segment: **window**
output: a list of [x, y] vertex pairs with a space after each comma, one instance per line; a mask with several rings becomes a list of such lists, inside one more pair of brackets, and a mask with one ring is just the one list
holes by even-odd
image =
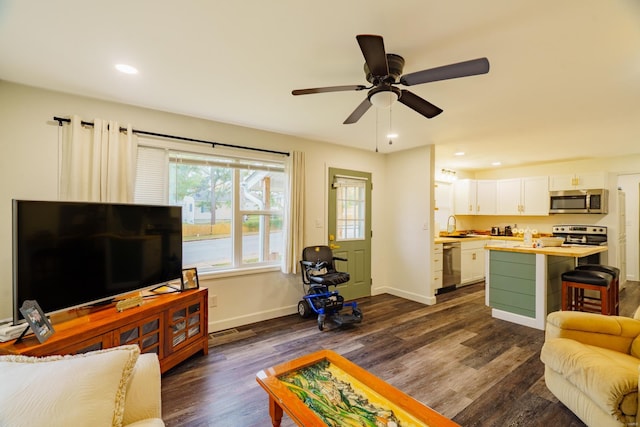
[[200, 271], [224, 270], [260, 266], [279, 265], [284, 252], [283, 223], [286, 202], [284, 161], [226, 157], [140, 146], [139, 150], [135, 201], [141, 203], [162, 203], [182, 206], [183, 236], [183, 267], [197, 267]]
[[366, 201], [366, 180], [354, 179], [339, 176], [333, 184], [337, 191], [336, 198], [336, 232], [338, 241], [355, 240], [361, 240], [365, 239], [365, 221], [366, 215], [365, 211]]

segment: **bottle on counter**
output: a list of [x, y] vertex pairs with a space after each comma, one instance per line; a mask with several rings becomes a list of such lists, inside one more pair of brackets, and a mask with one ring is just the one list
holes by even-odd
[[529, 247], [532, 246], [533, 243], [532, 238], [532, 232], [530, 228], [528, 226], [524, 231], [524, 245]]

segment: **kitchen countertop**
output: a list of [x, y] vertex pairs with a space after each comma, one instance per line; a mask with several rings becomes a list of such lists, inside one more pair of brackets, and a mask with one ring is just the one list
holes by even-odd
[[541, 254], [553, 256], [570, 257], [583, 257], [602, 252], [608, 251], [608, 246], [583, 246], [571, 245], [556, 247], [544, 247], [538, 248], [519, 246], [510, 247], [501, 245], [493, 245], [489, 244], [484, 247], [489, 250], [513, 252], [524, 253]]
[[505, 236], [483, 235], [469, 235], [471, 236], [459, 238], [442, 236], [434, 239], [435, 244], [444, 243], [452, 243], [466, 241], [474, 241], [485, 240], [489, 241], [494, 240], [507, 240], [516, 242], [518, 241], [523, 242], [523, 237]]

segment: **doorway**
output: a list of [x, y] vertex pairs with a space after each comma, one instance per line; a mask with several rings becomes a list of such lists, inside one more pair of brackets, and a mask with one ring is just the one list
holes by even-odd
[[328, 241], [334, 256], [347, 259], [347, 261], [336, 261], [336, 270], [348, 272], [352, 278], [345, 284], [338, 286], [338, 290], [347, 301], [371, 295], [371, 196], [372, 185], [370, 173], [336, 168], [329, 168], [328, 183], [329, 188], [328, 207]]

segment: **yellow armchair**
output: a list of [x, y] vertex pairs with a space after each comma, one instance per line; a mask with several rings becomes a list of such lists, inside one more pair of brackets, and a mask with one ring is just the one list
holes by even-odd
[[592, 427], [626, 427], [637, 426], [638, 414], [638, 387], [640, 360], [640, 320], [618, 316], [606, 316], [599, 314], [568, 311], [549, 313], [546, 324], [545, 341], [541, 351], [541, 359], [545, 366], [545, 383], [551, 392], [586, 424]]

